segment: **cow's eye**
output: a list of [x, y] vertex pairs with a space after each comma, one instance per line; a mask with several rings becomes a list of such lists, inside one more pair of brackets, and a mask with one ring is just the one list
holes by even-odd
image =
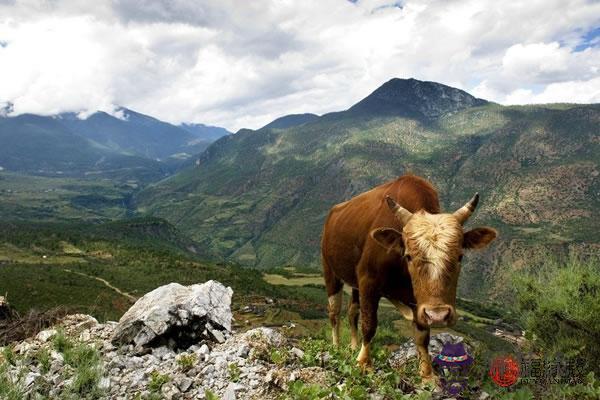
[[461, 255], [458, 257], [458, 261], [461, 262], [463, 259], [463, 255]]
[[408, 263], [409, 262], [413, 259], [412, 258], [409, 254], [405, 254], [404, 256]]

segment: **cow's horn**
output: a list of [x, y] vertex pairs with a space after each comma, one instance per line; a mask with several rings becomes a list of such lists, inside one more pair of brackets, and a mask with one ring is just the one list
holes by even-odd
[[389, 195], [385, 197], [387, 203], [389, 207], [396, 216], [398, 218], [399, 218], [403, 225], [405, 225], [412, 216], [412, 213], [401, 206], [393, 199], [392, 199]]
[[453, 214], [458, 220], [462, 225], [466, 222], [475, 210], [479, 201], [479, 195], [477, 192], [464, 206], [459, 209]]

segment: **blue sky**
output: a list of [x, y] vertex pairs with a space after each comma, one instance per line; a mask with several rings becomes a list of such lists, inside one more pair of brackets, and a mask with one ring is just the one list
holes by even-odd
[[582, 36], [580, 41], [574, 49], [576, 51], [582, 51], [588, 48], [592, 47], [596, 47], [600, 45], [600, 26], [598, 26], [588, 31]]
[[13, 113], [53, 114], [66, 111], [79, 111], [84, 116], [96, 110], [112, 112], [120, 105], [172, 122], [199, 122], [222, 126], [234, 131], [243, 127], [256, 128], [284, 114], [310, 112], [319, 114], [348, 108], [393, 76], [435, 81], [464, 89], [477, 96], [505, 104], [560, 102], [600, 102], [600, 2], [584, 0], [541, 0], [517, 1], [478, 0], [433, 1], [417, 0], [392, 1], [384, 0], [257, 0], [249, 3], [232, 0], [64, 0], [0, 0], [0, 103], [13, 103]]

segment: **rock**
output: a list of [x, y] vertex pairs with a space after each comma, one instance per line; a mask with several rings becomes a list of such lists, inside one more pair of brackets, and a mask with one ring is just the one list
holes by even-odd
[[223, 343], [225, 342], [225, 338], [224, 334], [220, 331], [215, 329], [207, 329], [208, 332], [213, 339], [218, 343]]
[[107, 391], [110, 389], [111, 383], [110, 378], [106, 377], [102, 377], [99, 382], [98, 384], [98, 388], [101, 390]]
[[247, 358], [249, 354], [250, 350], [250, 348], [248, 345], [244, 344], [242, 344], [238, 349], [236, 354], [238, 357]]
[[242, 339], [248, 342], [251, 346], [259, 343], [270, 346], [275, 347], [279, 347], [283, 346], [286, 342], [285, 337], [275, 330], [270, 328], [263, 327], [259, 327], [248, 331], [242, 335]]
[[24, 341], [19, 343], [14, 347], [14, 351], [19, 354], [23, 355], [29, 353], [29, 351], [33, 349], [34, 345], [28, 341]]
[[181, 392], [183, 393], [187, 392], [192, 385], [193, 384], [193, 380], [185, 376], [179, 376], [174, 379], [175, 383]]
[[204, 375], [208, 375], [212, 374], [215, 370], [215, 368], [213, 365], [209, 364], [202, 369], [201, 374]]
[[89, 329], [86, 329], [82, 331], [80, 335], [79, 340], [85, 342], [89, 342], [91, 339], [91, 335]]
[[228, 366], [227, 360], [223, 357], [217, 357], [214, 363], [216, 371], [223, 370]]
[[245, 387], [244, 386], [231, 382], [227, 387], [223, 395], [222, 400], [236, 400], [237, 396], [236, 397], [236, 392], [243, 389]]
[[[417, 351], [413, 339], [410, 339], [409, 341], [400, 346], [400, 348], [393, 352], [388, 359], [388, 364], [393, 368], [398, 369], [411, 359], [417, 357]], [[433, 357], [437, 356], [442, 350], [444, 343], [458, 343], [463, 342], [463, 337], [445, 332], [430, 336], [429, 354]], [[465, 343], [465, 348], [467, 353], [471, 354], [471, 349], [469, 345]]]
[[152, 355], [158, 359], [165, 359], [170, 358], [169, 355], [174, 355], [172, 350], [170, 349], [166, 346], [159, 346], [161, 347], [154, 348], [152, 351]]
[[198, 354], [201, 355], [205, 355], [205, 356], [209, 354], [210, 352], [210, 351], [209, 347], [205, 344], [203, 344], [198, 350]]
[[491, 398], [489, 394], [487, 392], [483, 391], [479, 394], [478, 400], [486, 400]]
[[299, 359], [303, 359], [304, 357], [304, 351], [295, 347], [293, 347], [289, 352], [290, 354]]
[[41, 374], [33, 372], [29, 372], [25, 377], [24, 382], [24, 386], [27, 387], [34, 384], [37, 379], [41, 376]]
[[42, 343], [45, 343], [51, 338], [57, 334], [57, 331], [54, 329], [47, 329], [49, 330], [44, 330], [39, 332], [36, 336], [36, 340]]
[[[143, 346], [171, 341], [171, 345], [180, 348], [186, 348], [205, 339], [214, 339], [216, 331], [230, 331], [232, 316], [230, 307], [233, 290], [224, 286], [218, 282], [212, 280], [201, 284], [186, 286], [175, 283], [162, 286], [148, 293], [141, 298], [123, 315], [114, 331], [113, 342], [121, 344], [128, 344], [133, 343], [138, 346]], [[208, 337], [198, 332], [204, 332], [207, 322], [214, 332]]]
[[61, 324], [67, 328], [68, 326], [67, 333], [74, 332], [78, 332], [85, 329], [89, 329], [98, 325], [98, 321], [93, 317], [89, 315], [83, 314], [71, 314], [66, 316], [61, 320]]

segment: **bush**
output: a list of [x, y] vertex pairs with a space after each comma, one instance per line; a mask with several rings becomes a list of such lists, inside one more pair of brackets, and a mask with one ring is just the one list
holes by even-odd
[[197, 363], [197, 359], [196, 355], [192, 353], [193, 354], [183, 354], [178, 357], [176, 361], [182, 371], [186, 372], [193, 368], [196, 364]]
[[560, 354], [568, 358], [581, 360], [586, 371], [600, 372], [600, 365], [597, 361], [600, 357], [600, 289], [600, 260], [593, 258], [584, 259], [571, 254], [569, 259], [562, 264], [554, 260], [549, 261], [535, 273], [515, 278], [515, 286], [517, 294], [517, 304], [527, 336], [532, 342], [536, 350], [541, 350], [545, 355], [554, 356]]
[[164, 374], [160, 374], [158, 371], [154, 370], [150, 375], [150, 381], [148, 385], [148, 389], [153, 393], [160, 393], [163, 385], [169, 382], [170, 381], [170, 377], [168, 375]]

